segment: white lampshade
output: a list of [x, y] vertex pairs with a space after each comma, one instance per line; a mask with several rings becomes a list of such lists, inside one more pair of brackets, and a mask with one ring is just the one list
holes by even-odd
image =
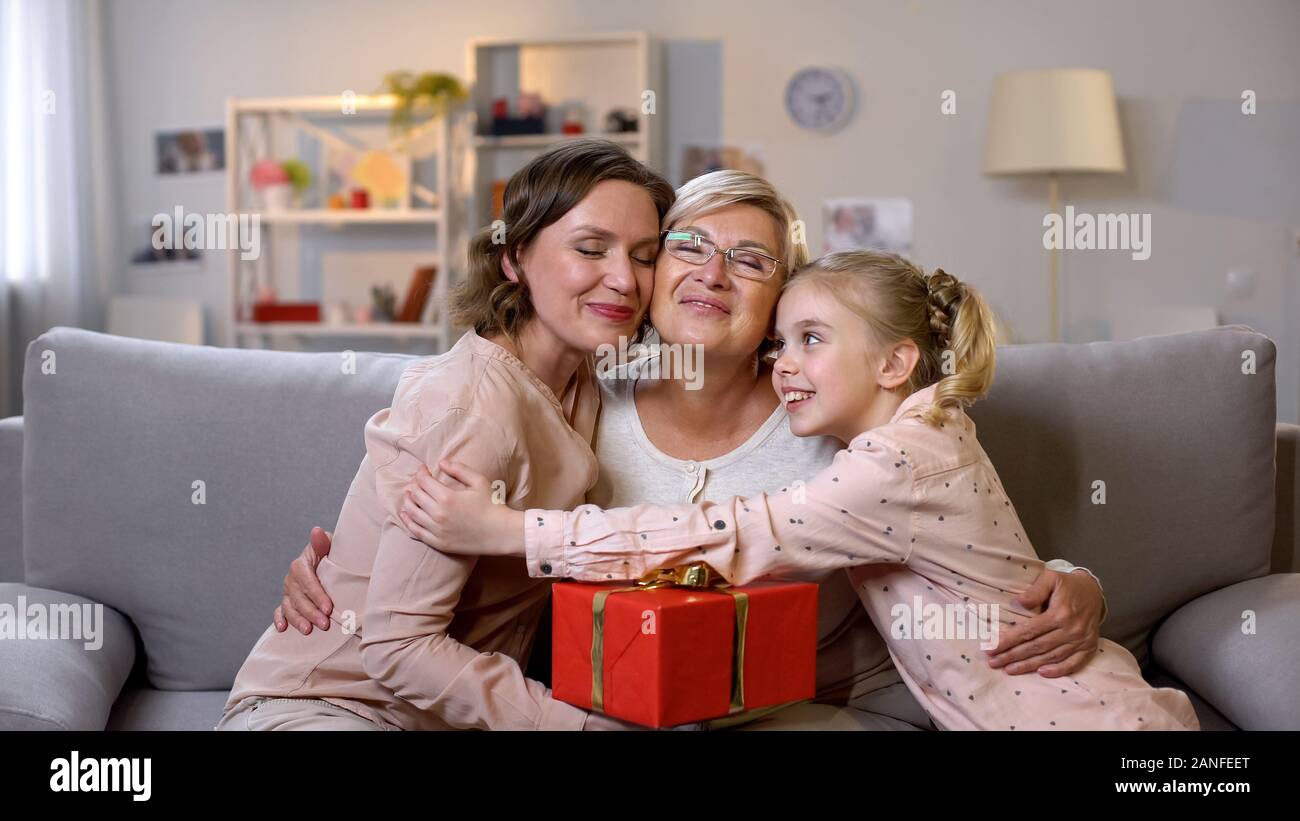
[[1126, 167], [1117, 107], [1111, 76], [1108, 71], [1093, 69], [1053, 69], [1005, 73], [995, 79], [989, 114], [984, 172], [991, 175], [1060, 172], [1123, 173]]

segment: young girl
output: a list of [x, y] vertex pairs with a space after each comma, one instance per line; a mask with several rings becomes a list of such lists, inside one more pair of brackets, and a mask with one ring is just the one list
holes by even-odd
[[446, 460], [438, 479], [423, 474], [409, 487], [401, 516], [408, 530], [436, 549], [465, 552], [471, 544], [484, 555], [525, 555], [532, 575], [593, 580], [637, 578], [657, 568], [705, 561], [734, 582], [847, 567], [908, 688], [943, 729], [1196, 729], [1199, 725], [1188, 698], [1178, 690], [1148, 686], [1130, 652], [1106, 639], [1084, 669], [1071, 678], [1013, 677], [989, 667], [982, 656], [992, 634], [1031, 615], [1013, 601], [1043, 569], [963, 407], [986, 394], [993, 377], [995, 352], [990, 315], [976, 291], [940, 270], [927, 277], [907, 260], [885, 253], [854, 251], [826, 255], [789, 280], [778, 307], [774, 386], [790, 413], [792, 430], [800, 436], [830, 435], [847, 444], [823, 473], [773, 493], [690, 506], [646, 506], [604, 511], [587, 504], [571, 512], [531, 509], [524, 513], [491, 503], [488, 478]]

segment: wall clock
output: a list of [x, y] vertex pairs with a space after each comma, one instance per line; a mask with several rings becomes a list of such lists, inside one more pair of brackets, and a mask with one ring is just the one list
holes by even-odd
[[848, 74], [838, 69], [822, 67], [808, 67], [799, 71], [790, 79], [785, 91], [785, 108], [791, 119], [798, 125], [809, 130], [826, 133], [836, 131], [848, 122], [854, 112], [855, 98], [852, 81]]

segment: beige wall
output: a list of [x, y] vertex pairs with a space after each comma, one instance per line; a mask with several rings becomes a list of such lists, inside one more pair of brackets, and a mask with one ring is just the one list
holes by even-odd
[[[1118, 305], [1212, 304], [1225, 321], [1246, 322], [1270, 334], [1284, 350], [1279, 373], [1279, 414], [1295, 421], [1300, 398], [1297, 330], [1300, 210], [1300, 100], [1300, 2], [1205, 0], [986, 2], [662, 0], [435, 2], [313, 0], [226, 0], [222, 2], [117, 0], [108, 5], [110, 67], [122, 219], [145, 225], [152, 214], [181, 204], [192, 210], [224, 210], [223, 181], [156, 178], [151, 171], [153, 131], [165, 127], [221, 125], [226, 96], [261, 96], [372, 90], [384, 72], [401, 67], [465, 72], [467, 38], [643, 29], [670, 41], [720, 41], [722, 78], [700, 78], [722, 87], [720, 119], [707, 130], [732, 143], [760, 145], [770, 178], [791, 196], [808, 221], [813, 252], [821, 251], [821, 200], [841, 196], [909, 197], [915, 205], [915, 257], [976, 281], [1020, 340], [1046, 337], [1046, 256], [1041, 244], [1045, 185], [985, 178], [980, 173], [987, 98], [994, 75], [1004, 70], [1058, 66], [1101, 67], [1114, 73], [1131, 169], [1124, 177], [1064, 180], [1064, 201], [1091, 212], [1152, 213], [1154, 253], [1143, 263], [1118, 250], [1065, 253], [1066, 330], [1075, 341], [1108, 337], [1108, 320]], [[859, 85], [860, 111], [846, 129], [832, 137], [814, 136], [797, 129], [782, 112], [782, 87], [801, 66], [826, 63], [848, 70]], [[120, 274], [123, 291], [196, 295], [206, 301], [219, 340], [225, 301], [225, 261], [211, 252], [201, 274]], [[1239, 267], [1256, 272], [1253, 293], [1228, 294], [1224, 274]], [[1237, 112], [1241, 91], [1257, 92], [1259, 113], [1248, 122]], [[947, 88], [957, 92], [957, 115], [940, 114], [940, 94]], [[671, 87], [659, 102], [671, 124], [675, 109]], [[1257, 180], [1281, 186], [1252, 196]]]

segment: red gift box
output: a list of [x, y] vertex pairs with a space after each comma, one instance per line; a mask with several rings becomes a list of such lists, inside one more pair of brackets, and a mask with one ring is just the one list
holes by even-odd
[[[638, 588], [631, 582], [599, 583], [560, 582], [553, 586], [553, 634], [552, 693], [559, 700], [641, 725], [658, 728], [722, 717], [733, 713], [808, 699], [815, 695], [815, 682], [818, 586], [810, 583], [760, 582], [737, 587], [709, 588], [670, 587]], [[593, 654], [598, 619], [603, 641]], [[592, 674], [598, 662], [603, 675], [598, 679]], [[737, 644], [738, 625], [743, 640]]]

